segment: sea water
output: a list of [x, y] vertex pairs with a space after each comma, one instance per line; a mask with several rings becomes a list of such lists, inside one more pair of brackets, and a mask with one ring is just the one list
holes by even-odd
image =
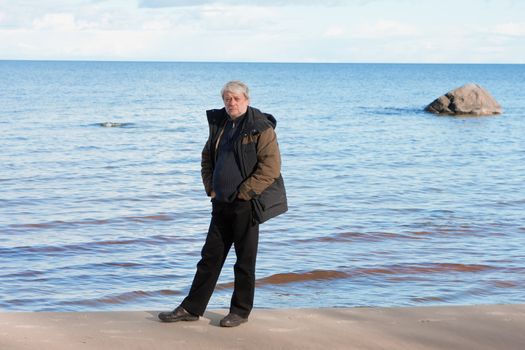
[[[200, 179], [200, 153], [209, 133], [204, 110], [223, 107], [219, 92], [225, 82], [236, 78], [245, 81], [251, 88], [251, 105], [275, 116], [289, 203], [289, 212], [262, 225], [257, 266], [256, 307], [268, 308], [390, 306], [513, 303], [525, 303], [525, 65], [314, 64], [0, 61], [0, 309], [9, 311], [171, 309], [181, 301], [189, 289], [209, 223], [211, 208]], [[437, 116], [423, 112], [424, 106], [439, 96], [470, 81], [488, 89], [504, 108], [503, 115], [482, 117]], [[228, 308], [232, 290], [234, 255], [232, 250], [210, 303], [211, 308]]]

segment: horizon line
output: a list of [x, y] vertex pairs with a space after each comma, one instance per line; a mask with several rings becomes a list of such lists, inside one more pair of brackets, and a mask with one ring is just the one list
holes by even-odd
[[512, 63], [494, 62], [413, 62], [391, 62], [375, 61], [371, 62], [355, 61], [356, 62], [348, 61], [272, 61], [254, 61], [248, 60], [244, 61], [240, 60], [239, 61], [213, 60], [152, 60], [130, 59], [39, 59], [9, 58], [0, 58], [0, 62], [14, 62], [18, 61], [27, 62], [72, 62], [125, 63], [207, 63], [230, 64], [363, 64], [394, 65], [523, 65], [524, 63], [516, 62]]

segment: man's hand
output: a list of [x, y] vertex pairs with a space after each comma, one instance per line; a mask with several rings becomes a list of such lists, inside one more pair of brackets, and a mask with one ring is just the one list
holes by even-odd
[[248, 201], [252, 199], [248, 196], [242, 194], [244, 193], [240, 192], [239, 192], [237, 196], [237, 198], [244, 201]]

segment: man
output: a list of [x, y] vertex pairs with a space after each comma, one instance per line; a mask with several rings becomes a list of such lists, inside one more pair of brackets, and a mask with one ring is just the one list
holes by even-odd
[[249, 89], [244, 83], [237, 81], [230, 81], [220, 90], [225, 108], [206, 111], [209, 127], [209, 136], [202, 153], [201, 172], [205, 189], [212, 202], [212, 218], [193, 282], [188, 295], [176, 309], [170, 312], [161, 312], [158, 316], [163, 322], [190, 321], [197, 320], [203, 315], [216, 284], [221, 270], [231, 246], [234, 246], [237, 260], [234, 266], [234, 289], [231, 301], [229, 314], [220, 321], [221, 327], [234, 327], [246, 322], [253, 306], [255, 283], [255, 269], [259, 230], [259, 224], [286, 211], [287, 205], [284, 184], [280, 173], [281, 159], [275, 131], [276, 121], [274, 117], [250, 106]]

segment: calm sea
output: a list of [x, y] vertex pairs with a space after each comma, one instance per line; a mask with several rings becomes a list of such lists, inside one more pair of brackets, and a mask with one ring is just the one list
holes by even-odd
[[[0, 310], [95, 310], [170, 309], [178, 304], [189, 289], [209, 223], [210, 204], [202, 188], [200, 176], [200, 152], [207, 137], [206, 109], [222, 107], [219, 90], [228, 79], [244, 79], [252, 88], [252, 105], [272, 114], [278, 119], [277, 130], [290, 209], [288, 213], [262, 226], [257, 271], [256, 307], [270, 308], [436, 305], [448, 304], [525, 303], [525, 65], [264, 64], [240, 63], [164, 63], [0, 61]], [[442, 94], [467, 82], [476, 82], [488, 89], [504, 108], [504, 115], [487, 117], [440, 117], [422, 112], [424, 106]], [[227, 308], [232, 289], [234, 255], [232, 251], [209, 307]], [[102, 127], [104, 122], [123, 123], [122, 127]]]

